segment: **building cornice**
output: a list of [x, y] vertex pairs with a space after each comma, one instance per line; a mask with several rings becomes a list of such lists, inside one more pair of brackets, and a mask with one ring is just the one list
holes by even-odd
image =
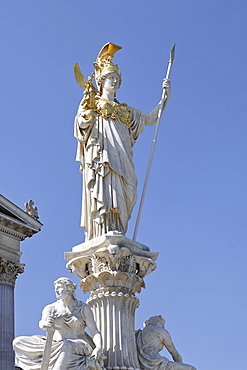
[[19, 240], [23, 240], [27, 237], [30, 237], [41, 230], [42, 223], [35, 219], [24, 211], [15, 205], [6, 198], [0, 194], [0, 204], [1, 208], [0, 215], [0, 232], [7, 234]]

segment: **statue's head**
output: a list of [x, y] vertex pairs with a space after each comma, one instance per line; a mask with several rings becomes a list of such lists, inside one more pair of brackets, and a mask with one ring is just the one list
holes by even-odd
[[98, 78], [97, 83], [100, 92], [102, 92], [105, 88], [108, 92], [115, 93], [120, 86], [121, 84], [121, 76], [116, 72], [109, 72], [107, 73], [102, 75]]
[[149, 319], [145, 321], [143, 325], [144, 325], [144, 327], [148, 326], [149, 325], [157, 325], [163, 327], [164, 327], [165, 323], [165, 322], [164, 318], [160, 315], [156, 316], [153, 316], [149, 318]]
[[115, 76], [118, 80], [118, 87], [116, 88], [119, 88], [121, 83], [121, 72], [117, 64], [115, 66], [112, 61], [112, 60], [116, 52], [121, 49], [121, 47], [111, 43], [107, 43], [107, 44], [103, 46], [99, 53], [95, 63], [94, 62], [95, 72], [95, 78], [99, 91], [102, 91], [102, 89], [107, 79], [111, 79], [115, 78], [112, 76]]
[[58, 278], [54, 283], [55, 288], [55, 292], [57, 287], [61, 286], [65, 288], [67, 292], [71, 294], [74, 299], [75, 297], [75, 293], [74, 293], [77, 286], [68, 278], [64, 277], [60, 277], [62, 278]]

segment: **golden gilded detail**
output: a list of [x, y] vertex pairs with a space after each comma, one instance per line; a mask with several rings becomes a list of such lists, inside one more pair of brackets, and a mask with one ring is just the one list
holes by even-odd
[[114, 101], [110, 101], [101, 97], [101, 92], [97, 90], [93, 84], [93, 78], [97, 79], [101, 76], [112, 72], [116, 72], [121, 77], [121, 73], [118, 65], [114, 65], [112, 62], [114, 55], [121, 47], [117, 45], [111, 43], [107, 43], [100, 51], [97, 58], [96, 62], [94, 63], [95, 71], [88, 79], [87, 83], [84, 77], [81, 72], [78, 64], [75, 64], [74, 69], [74, 73], [76, 81], [80, 87], [85, 89], [83, 98], [81, 105], [84, 111], [85, 111], [84, 116], [87, 120], [99, 114], [105, 119], [110, 118], [114, 120], [118, 119], [129, 127], [130, 127], [131, 117], [130, 109], [127, 104], [123, 103], [118, 103]]
[[[117, 45], [111, 43], [107, 43], [100, 51], [97, 58], [95, 63], [92, 64], [94, 64], [95, 72], [92, 76], [97, 80], [101, 76], [112, 72], [116, 72], [119, 76], [121, 76], [121, 72], [117, 64], [115, 66], [112, 62], [114, 55], [117, 51], [121, 49], [121, 47]], [[87, 83], [92, 81], [92, 77], [89, 77], [88, 82], [85, 82], [85, 79], [81, 71], [78, 63], [76, 63], [74, 67], [74, 74], [77, 84], [84, 89], [87, 88]]]
[[129, 127], [130, 127], [131, 117], [130, 109], [126, 103], [119, 103], [102, 98], [100, 92], [93, 86], [92, 81], [94, 75], [92, 75], [85, 84], [85, 88], [84, 95], [81, 105], [84, 111], [85, 111], [84, 116], [87, 120], [97, 115], [97, 113], [103, 117], [104, 119], [109, 118], [114, 119], [112, 120], [118, 119]]
[[119, 103], [107, 100], [108, 99], [100, 98], [96, 98], [96, 101], [97, 113], [101, 115], [104, 119], [109, 118], [114, 119], [112, 120], [118, 119], [129, 127], [130, 127], [131, 117], [130, 109], [127, 104], [123, 103]]
[[117, 45], [111, 43], [107, 43], [107, 44], [103, 46], [98, 55], [96, 62], [94, 63], [95, 71], [95, 75], [96, 79], [103, 75], [111, 72], [115, 72], [121, 75], [120, 69], [119, 68], [117, 64], [115, 66], [112, 61], [112, 60], [116, 52], [121, 49], [121, 47]]
[[92, 82], [92, 81], [94, 77], [94, 72], [91, 77], [89, 77], [87, 82], [85, 82], [85, 88], [84, 95], [83, 99], [81, 103], [82, 108], [88, 112], [84, 115], [86, 119], [90, 119], [91, 117], [96, 116], [96, 111], [97, 109], [96, 104], [96, 100], [95, 102], [96, 97], [99, 93], [98, 91], [94, 86]]

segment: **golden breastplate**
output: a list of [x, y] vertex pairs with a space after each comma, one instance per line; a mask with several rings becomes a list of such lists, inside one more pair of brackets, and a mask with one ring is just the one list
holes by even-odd
[[123, 103], [120, 104], [116, 102], [110, 101], [106, 99], [102, 98], [100, 98], [96, 100], [97, 113], [101, 115], [104, 118], [110, 118], [114, 120], [118, 119], [129, 127], [130, 127], [131, 117], [130, 109], [127, 104]]

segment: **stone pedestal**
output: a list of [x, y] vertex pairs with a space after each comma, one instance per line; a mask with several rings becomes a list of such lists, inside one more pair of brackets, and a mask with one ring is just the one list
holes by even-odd
[[79, 276], [81, 281], [80, 286], [85, 293], [90, 291], [90, 296], [87, 303], [92, 308], [97, 325], [102, 335], [103, 341], [103, 351], [107, 358], [105, 362], [105, 367], [109, 370], [126, 370], [139, 369], [139, 364], [137, 356], [135, 337], [135, 311], [139, 304], [139, 301], [135, 294], [140, 293], [141, 288], [145, 287], [144, 277], [156, 268], [155, 260], [159, 254], [150, 252], [148, 247], [134, 241], [118, 233], [112, 232], [74, 247], [71, 252], [65, 253], [65, 259], [68, 260], [67, 266], [69, 270]]

